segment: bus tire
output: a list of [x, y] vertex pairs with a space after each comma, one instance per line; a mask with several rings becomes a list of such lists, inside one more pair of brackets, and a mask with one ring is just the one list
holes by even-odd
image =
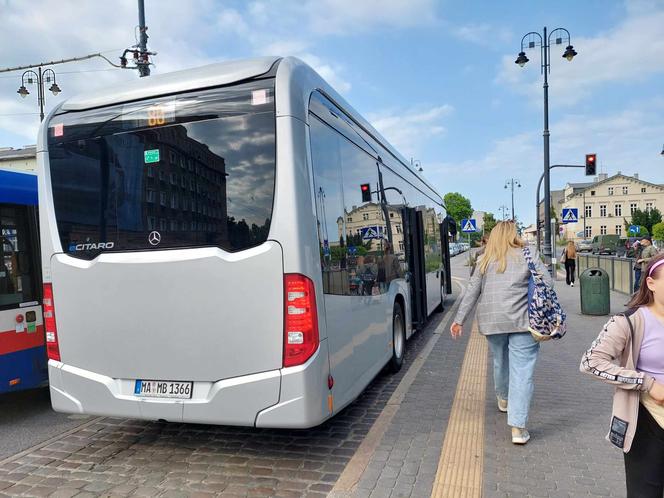
[[392, 325], [393, 330], [392, 347], [392, 356], [389, 363], [389, 368], [392, 373], [395, 373], [399, 371], [403, 365], [406, 345], [406, 339], [405, 322], [402, 307], [398, 302], [394, 302]]
[[440, 292], [440, 303], [434, 308], [434, 312], [438, 313], [442, 313], [444, 311], [445, 299], [445, 291], [443, 287], [441, 285]]

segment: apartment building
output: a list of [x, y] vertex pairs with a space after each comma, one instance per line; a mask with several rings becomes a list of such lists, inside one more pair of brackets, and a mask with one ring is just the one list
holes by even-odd
[[0, 168], [21, 171], [32, 171], [36, 170], [36, 146], [27, 146], [23, 148], [17, 149], [9, 147], [0, 147]]
[[625, 222], [631, 222], [631, 214], [638, 209], [645, 211], [657, 208], [660, 212], [664, 212], [664, 184], [657, 184], [640, 179], [638, 174], [629, 177], [620, 172], [610, 177], [606, 174], [601, 174], [596, 177], [594, 182], [582, 187], [578, 184], [568, 184], [563, 191], [563, 198], [558, 204], [556, 210], [561, 220], [563, 208], [578, 208], [579, 219], [578, 223], [570, 223], [563, 225], [563, 236], [569, 240], [594, 237], [595, 235], [614, 234], [625, 236]]

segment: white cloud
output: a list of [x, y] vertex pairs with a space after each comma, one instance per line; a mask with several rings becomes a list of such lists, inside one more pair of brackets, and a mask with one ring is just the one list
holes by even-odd
[[505, 44], [512, 40], [512, 32], [507, 28], [493, 25], [486, 23], [472, 23], [456, 26], [451, 26], [450, 30], [453, 35], [462, 40], [488, 47], [495, 47], [497, 42]]
[[453, 112], [453, 107], [446, 104], [427, 109], [417, 108], [399, 112], [393, 110], [385, 112], [368, 114], [368, 120], [395, 148], [407, 156], [416, 155], [419, 148], [429, 140], [444, 135], [446, 130], [441, 121]]
[[[602, 35], [590, 38], [577, 37], [572, 32], [572, 42], [579, 55], [570, 63], [561, 58], [566, 44], [560, 46], [554, 45], [551, 50], [552, 68], [551, 75], [551, 91], [557, 95], [556, 105], [575, 105], [599, 86], [609, 83], [626, 83], [643, 81], [655, 74], [664, 73], [664, 38], [661, 33], [664, 22], [664, 1], [653, 1], [648, 3], [658, 8], [644, 13], [642, 9], [631, 8], [628, 12], [632, 14], [620, 25], [613, 29], [607, 29]], [[515, 47], [514, 55], [504, 55], [496, 81], [527, 95], [540, 106], [542, 97], [542, 80], [539, 69], [540, 59], [538, 49], [528, 51], [527, 55], [532, 60], [523, 68], [519, 68], [514, 62], [519, 47]]]
[[[619, 171], [630, 176], [638, 172], [641, 179], [656, 183], [662, 183], [664, 166], [660, 154], [664, 132], [664, 122], [658, 119], [653, 122], [653, 117], [664, 114], [664, 97], [659, 97], [652, 100], [630, 103], [628, 108], [606, 113], [570, 114], [551, 123], [551, 164], [582, 164], [586, 153], [597, 153], [599, 170], [612, 175]], [[469, 159], [452, 162], [425, 162], [425, 174], [435, 184], [444, 186], [445, 191], [457, 190], [470, 196], [474, 206], [495, 212], [500, 204], [508, 204], [509, 198], [503, 187], [506, 179], [518, 176], [523, 186], [515, 196], [517, 214], [527, 222], [533, 222], [535, 215], [535, 189], [543, 168], [543, 143], [541, 134], [537, 129], [498, 139], [489, 145], [488, 152], [482, 155], [469, 151]], [[554, 169], [551, 173], [552, 189], [560, 188], [569, 181], [587, 181], [580, 167], [578, 170], [568, 169]]]
[[433, 24], [437, 22], [436, 5], [435, 0], [361, 0], [309, 0], [304, 3], [304, 8], [308, 15], [312, 33], [317, 34], [354, 34], [374, 29], [380, 27], [388, 27], [401, 29]]

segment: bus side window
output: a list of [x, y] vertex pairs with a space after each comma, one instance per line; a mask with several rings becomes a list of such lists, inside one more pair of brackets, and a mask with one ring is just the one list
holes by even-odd
[[314, 180], [317, 226], [323, 287], [325, 294], [345, 295], [351, 293], [348, 288], [346, 248], [344, 237], [346, 221], [344, 217], [341, 178], [341, 164], [339, 154], [339, 142], [340, 138], [337, 132], [321, 122], [312, 115], [310, 130]]

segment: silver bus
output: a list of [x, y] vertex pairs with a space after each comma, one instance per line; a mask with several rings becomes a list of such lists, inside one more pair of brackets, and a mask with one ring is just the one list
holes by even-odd
[[52, 405], [56, 411], [156, 420], [265, 427], [312, 427], [324, 421], [348, 405], [387, 364], [393, 371], [401, 368], [407, 339], [442, 303], [449, 271], [445, 272], [446, 230], [440, 230], [444, 214], [440, 195], [311, 68], [296, 58], [268, 57], [224, 63], [144, 79], [70, 99], [52, 111], [41, 127], [38, 148], [41, 244], [44, 284], [44, 309]]

